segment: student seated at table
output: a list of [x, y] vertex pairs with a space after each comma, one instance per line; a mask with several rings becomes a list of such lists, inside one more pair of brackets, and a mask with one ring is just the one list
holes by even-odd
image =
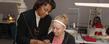
[[104, 27], [103, 26], [101, 22], [101, 20], [99, 16], [95, 16], [93, 20], [93, 22], [92, 26], [95, 30], [94, 29], [94, 34], [99, 36], [100, 34], [100, 36], [103, 35], [103, 31], [102, 33]]
[[51, 43], [54, 44], [75, 44], [75, 40], [73, 36], [66, 32], [65, 33], [67, 23], [68, 21], [68, 19], [66, 15], [58, 15], [60, 16], [56, 16], [52, 22], [51, 29], [52, 27], [52, 31], [49, 35], [50, 39], [49, 37]]

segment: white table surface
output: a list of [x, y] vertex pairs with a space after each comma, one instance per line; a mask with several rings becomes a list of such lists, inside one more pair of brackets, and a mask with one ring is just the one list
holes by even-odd
[[[82, 39], [80, 35], [77, 35], [78, 34], [72, 35], [75, 36], [76, 39], [75, 39], [76, 44], [79, 44], [79, 43], [86, 43], [86, 44], [109, 44], [109, 40], [97, 40], [96, 42], [89, 42]], [[66, 30], [67, 32], [70, 33], [71, 35], [75, 33], [77, 33], [75, 30]], [[75, 35], [76, 35], [76, 36]]]

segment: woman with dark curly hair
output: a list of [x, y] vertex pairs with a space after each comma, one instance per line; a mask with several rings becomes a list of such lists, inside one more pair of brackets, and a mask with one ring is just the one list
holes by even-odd
[[55, 9], [56, 4], [55, 4], [54, 0], [37, 0], [33, 8], [34, 9], [31, 9], [21, 13], [17, 21], [17, 27], [16, 42], [18, 44], [46, 44], [48, 41], [49, 43], [48, 38], [48, 36], [47, 38], [48, 34], [49, 26], [50, 26], [52, 19], [50, 15], [48, 14], [54, 9]]

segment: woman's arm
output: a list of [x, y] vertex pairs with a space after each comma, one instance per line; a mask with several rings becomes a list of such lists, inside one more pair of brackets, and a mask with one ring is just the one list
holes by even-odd
[[26, 36], [26, 31], [27, 27], [25, 26], [25, 22], [23, 17], [23, 13], [21, 13], [17, 21], [17, 28], [16, 39], [16, 43], [19, 44], [29, 44], [29, 38], [30, 37]]

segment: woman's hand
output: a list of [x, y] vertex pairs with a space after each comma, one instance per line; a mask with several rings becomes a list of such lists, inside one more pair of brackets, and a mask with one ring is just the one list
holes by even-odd
[[50, 40], [44, 40], [45, 44], [50, 44]]

